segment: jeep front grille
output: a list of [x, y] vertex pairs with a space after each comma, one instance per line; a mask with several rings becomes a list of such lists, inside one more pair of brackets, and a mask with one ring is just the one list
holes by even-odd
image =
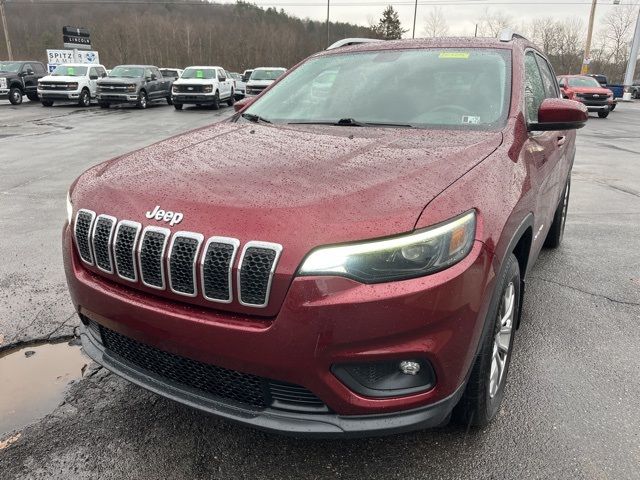
[[246, 242], [238, 262], [235, 284], [233, 270], [241, 243], [235, 238], [212, 236], [205, 241], [203, 234], [182, 231], [172, 234], [168, 228], [148, 226], [143, 229], [141, 223], [125, 220], [120, 220], [108, 215], [97, 215], [92, 211], [83, 209], [78, 211], [74, 227], [76, 249], [83, 262], [96, 267], [102, 272], [112, 274], [133, 283], [139, 282], [144, 286], [160, 290], [169, 290], [175, 294], [190, 297], [201, 297], [211, 302], [231, 304], [234, 300], [234, 285], [237, 290], [237, 301], [242, 305], [257, 308], [268, 306], [272, 281], [282, 249], [280, 244], [256, 241]]

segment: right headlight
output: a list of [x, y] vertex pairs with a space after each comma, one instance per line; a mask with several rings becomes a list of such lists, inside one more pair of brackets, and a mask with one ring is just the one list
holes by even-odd
[[69, 225], [71, 225], [73, 217], [73, 205], [71, 199], [70, 193], [69, 191], [67, 192], [66, 201], [67, 221]]
[[431, 274], [449, 267], [458, 262], [468, 255], [472, 248], [475, 236], [476, 218], [475, 210], [471, 210], [455, 218], [429, 228], [394, 237], [352, 244], [321, 247], [311, 252], [304, 261], [298, 272], [299, 275], [328, 275], [348, 277], [364, 283], [376, 283], [407, 279]]

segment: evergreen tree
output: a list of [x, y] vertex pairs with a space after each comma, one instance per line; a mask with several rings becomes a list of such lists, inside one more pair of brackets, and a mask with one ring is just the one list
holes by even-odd
[[400, 39], [407, 30], [402, 29], [398, 14], [390, 4], [384, 11], [377, 26], [373, 27], [376, 33], [382, 38], [386, 40]]

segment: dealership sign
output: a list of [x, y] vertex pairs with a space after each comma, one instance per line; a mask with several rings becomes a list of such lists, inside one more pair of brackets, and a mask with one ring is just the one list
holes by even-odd
[[82, 27], [64, 26], [63, 29], [63, 42], [65, 48], [71, 48], [87, 50], [91, 50], [91, 44], [90, 33], [88, 29]]
[[77, 50], [79, 51], [69, 50], [47, 49], [47, 60], [49, 72], [52, 72], [58, 65], [70, 63], [100, 64], [98, 51], [86, 50]]

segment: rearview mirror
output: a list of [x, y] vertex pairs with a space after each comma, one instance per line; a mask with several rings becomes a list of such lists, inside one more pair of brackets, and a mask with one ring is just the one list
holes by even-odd
[[255, 100], [258, 97], [246, 97], [236, 102], [235, 101], [234, 108], [235, 112], [238, 112], [246, 108], [252, 104]]
[[587, 107], [583, 104], [573, 100], [549, 98], [543, 101], [540, 106], [538, 112], [538, 123], [531, 123], [528, 127], [528, 131], [574, 130], [584, 127], [589, 117]]

